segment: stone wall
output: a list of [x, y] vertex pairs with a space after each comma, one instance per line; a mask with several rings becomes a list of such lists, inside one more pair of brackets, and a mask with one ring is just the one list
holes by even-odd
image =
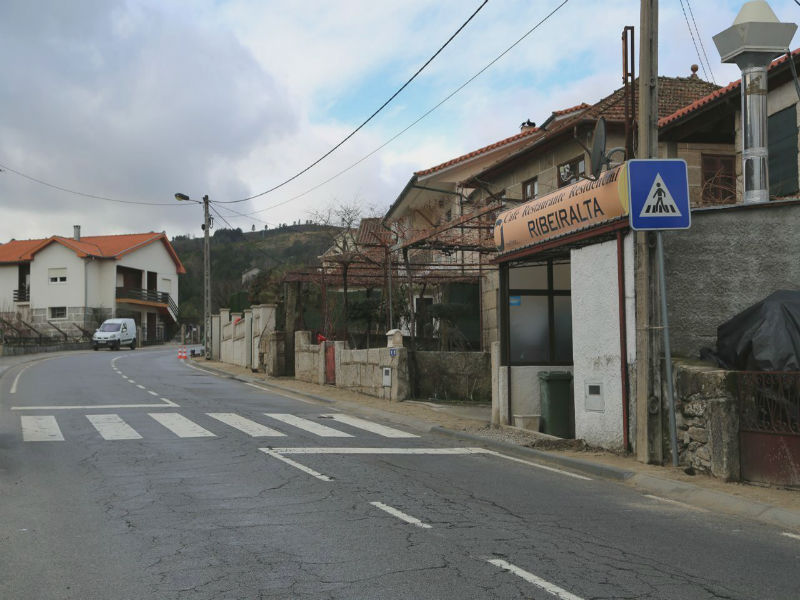
[[414, 394], [416, 398], [438, 400], [456, 400], [472, 402], [490, 402], [492, 393], [491, 384], [491, 358], [489, 352], [436, 352], [414, 351], [411, 358], [414, 363]]
[[692, 212], [692, 227], [688, 230], [664, 232], [670, 331], [673, 355], [698, 359], [700, 348], [716, 346], [716, 327], [778, 289], [800, 290], [800, 235], [800, 201], [787, 201], [716, 209], [700, 209]]
[[296, 331], [294, 337], [294, 363], [295, 379], [321, 385], [325, 384], [324, 373], [324, 344], [311, 344], [311, 332], [307, 331]]
[[248, 368], [254, 371], [263, 370], [263, 365], [260, 361], [263, 355], [260, 350], [262, 338], [267, 338], [275, 330], [275, 305], [255, 305], [241, 313], [232, 313], [226, 308], [221, 308], [219, 315], [212, 315], [211, 341], [212, 357], [222, 362]]
[[[739, 446], [739, 417], [737, 405], [732, 390], [733, 372], [705, 366], [698, 366], [676, 362], [674, 376], [679, 460], [680, 464], [693, 467], [696, 471], [709, 474], [727, 481], [738, 481], [740, 477]], [[664, 456], [670, 456], [669, 432], [664, 435]], [[666, 415], [663, 422], [669, 422]]]
[[[336, 386], [392, 401], [401, 401], [407, 399], [410, 394], [408, 363], [408, 351], [404, 348], [380, 348], [357, 350], [347, 349], [345, 342], [336, 342]], [[384, 382], [384, 371], [390, 368], [388, 382]]]

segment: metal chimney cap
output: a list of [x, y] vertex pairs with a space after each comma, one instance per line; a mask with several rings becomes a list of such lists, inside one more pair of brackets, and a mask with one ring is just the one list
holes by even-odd
[[712, 37], [719, 52], [722, 62], [735, 63], [741, 68], [758, 67], [766, 66], [772, 59], [786, 52], [797, 28], [796, 24], [779, 22], [773, 11], [764, 0], [755, 0], [745, 4], [740, 11], [733, 25]]
[[769, 5], [765, 0], [752, 0], [743, 5], [734, 21], [733, 25], [738, 25], [750, 22], [755, 22], [778, 23], [779, 21], [777, 17]]

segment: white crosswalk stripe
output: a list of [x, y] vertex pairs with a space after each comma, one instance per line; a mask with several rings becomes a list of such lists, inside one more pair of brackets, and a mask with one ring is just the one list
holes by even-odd
[[143, 437], [138, 433], [117, 414], [99, 414], [97, 415], [86, 415], [86, 417], [105, 440], [112, 440], [140, 439]]
[[65, 441], [60, 429], [54, 416], [21, 416], [21, 423], [23, 438], [24, 441]]
[[363, 419], [343, 414], [335, 413], [323, 416], [325, 416], [344, 424], [370, 432], [388, 438], [416, 438], [420, 436], [382, 425]]
[[352, 435], [326, 426], [307, 419], [290, 414], [282, 413], [263, 413], [269, 417], [275, 419], [321, 437], [353, 437]]
[[253, 437], [274, 437], [285, 436], [285, 434], [261, 424], [236, 414], [232, 413], [206, 413], [207, 415], [247, 434]]
[[[128, 440], [143, 439], [143, 435], [138, 432], [119, 414], [111, 413], [84, 415], [101, 437], [105, 440]], [[236, 413], [210, 412], [205, 415], [253, 438], [276, 437], [285, 437], [292, 432], [278, 430]], [[23, 437], [23, 441], [65, 441], [55, 415], [26, 416], [20, 416]], [[148, 416], [180, 438], [216, 437], [216, 434], [177, 412], [148, 412]], [[416, 438], [420, 436], [360, 418], [337, 413], [318, 416], [341, 424], [387, 438]], [[263, 413], [268, 417], [287, 425], [321, 437], [352, 438], [352, 434], [321, 424], [311, 419], [285, 413]]]
[[217, 437], [213, 433], [204, 428], [185, 417], [177, 413], [148, 413], [148, 415], [181, 438], [202, 437]]

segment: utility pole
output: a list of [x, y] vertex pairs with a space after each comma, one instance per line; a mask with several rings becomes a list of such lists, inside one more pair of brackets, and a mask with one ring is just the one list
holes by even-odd
[[[656, 322], [655, 256], [652, 232], [638, 231], [635, 236], [636, 356], [636, 454], [639, 461], [647, 463], [662, 463], [661, 424], [660, 356]], [[638, 130], [638, 158], [658, 158], [658, 0], [640, 0], [640, 38], [639, 113], [641, 121]]]
[[204, 214], [204, 250], [203, 254], [204, 258], [204, 353], [207, 360], [211, 360], [211, 348], [210, 344], [211, 328], [211, 290], [210, 240], [209, 233], [210, 227], [209, 204], [209, 198], [206, 194], [203, 198]]

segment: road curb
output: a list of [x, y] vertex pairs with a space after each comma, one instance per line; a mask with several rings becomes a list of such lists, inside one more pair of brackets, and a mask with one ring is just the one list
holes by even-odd
[[338, 402], [336, 400], [316, 395], [268, 382], [263, 379], [232, 374], [226, 371], [205, 365], [199, 364], [195, 361], [191, 361], [198, 369], [202, 369], [224, 378], [236, 380], [245, 383], [255, 384], [293, 394], [317, 401], [323, 402], [328, 404], [332, 404]]
[[574, 458], [562, 456], [522, 446], [507, 442], [489, 439], [482, 436], [461, 431], [452, 430], [439, 426], [431, 426], [430, 432], [457, 439], [462, 439], [497, 450], [534, 460], [553, 464], [589, 475], [619, 481], [625, 481], [634, 476], [634, 472], [607, 465], [595, 463]]

